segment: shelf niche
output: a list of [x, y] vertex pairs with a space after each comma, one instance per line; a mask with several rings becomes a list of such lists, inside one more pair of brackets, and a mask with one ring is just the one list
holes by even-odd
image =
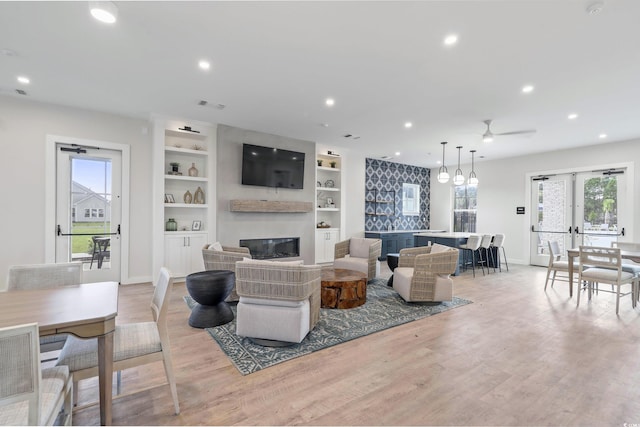
[[307, 213], [313, 210], [313, 202], [293, 201], [278, 201], [256, 200], [230, 200], [230, 211], [235, 212], [247, 212], [270, 213]]

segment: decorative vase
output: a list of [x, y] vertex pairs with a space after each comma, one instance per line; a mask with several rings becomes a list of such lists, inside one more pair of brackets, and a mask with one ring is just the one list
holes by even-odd
[[195, 163], [192, 163], [192, 167], [188, 169], [188, 175], [192, 177], [197, 177], [198, 175], [198, 169], [195, 167]]
[[205, 202], [205, 196], [203, 191], [199, 186], [194, 194], [194, 203], [197, 204], [204, 204]]
[[183, 197], [184, 203], [188, 204], [192, 203], [193, 197], [191, 193], [187, 190]]
[[167, 222], [166, 223], [166, 231], [177, 231], [177, 223], [174, 218], [169, 218]]

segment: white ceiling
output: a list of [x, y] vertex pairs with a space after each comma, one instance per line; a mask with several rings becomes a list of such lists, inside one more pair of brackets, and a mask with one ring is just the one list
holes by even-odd
[[[577, 146], [640, 138], [640, 0], [606, 0], [601, 13], [592, 16], [585, 11], [592, 0], [497, 0], [447, 1], [266, 2], [116, 2], [120, 15], [116, 25], [101, 24], [89, 15], [87, 2], [0, 2], [0, 49], [10, 49], [15, 55], [0, 55], [0, 94], [19, 97], [15, 89], [25, 89], [27, 99], [145, 118], [154, 113], [233, 126], [359, 150], [374, 158], [399, 152], [398, 162], [434, 167], [442, 155], [440, 141], [447, 141], [447, 165], [456, 163], [455, 145], [464, 145], [462, 162], [470, 162], [469, 149], [478, 149], [477, 155], [492, 159]], [[492, 131], [498, 132], [537, 128], [534, 136], [505, 136], [483, 144], [484, 119], [493, 119]], [[460, 37], [456, 46], [444, 47], [443, 38], [453, 32]], [[205, 73], [196, 65], [204, 57], [212, 63], [212, 69]], [[197, 105], [200, 100], [227, 105], [224, 110]], [[536, 87], [532, 94], [522, 94], [521, 87], [529, 83]], [[29, 86], [17, 83], [18, 74], [31, 78]], [[331, 109], [323, 103], [328, 96], [336, 100]], [[580, 114], [576, 120], [566, 119], [571, 111]], [[357, 140], [344, 138], [345, 133], [360, 136]], [[414, 124], [409, 130], [403, 126], [407, 120]]]

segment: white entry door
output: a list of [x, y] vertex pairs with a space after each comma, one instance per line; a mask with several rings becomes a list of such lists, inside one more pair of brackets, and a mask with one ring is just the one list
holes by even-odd
[[120, 281], [121, 244], [122, 186], [122, 151], [58, 143], [56, 147], [56, 234], [55, 257], [57, 262], [81, 261], [83, 265], [83, 282], [110, 281]]

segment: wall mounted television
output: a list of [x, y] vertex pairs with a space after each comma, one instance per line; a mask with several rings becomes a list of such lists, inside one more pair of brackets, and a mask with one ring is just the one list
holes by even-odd
[[303, 189], [304, 173], [305, 153], [297, 152], [276, 148], [253, 145], [244, 143], [243, 146], [242, 169], [242, 185], [248, 185], [295, 189]]

